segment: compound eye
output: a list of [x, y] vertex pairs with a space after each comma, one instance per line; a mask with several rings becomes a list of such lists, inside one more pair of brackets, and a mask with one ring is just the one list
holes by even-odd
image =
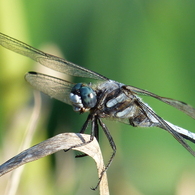
[[97, 96], [94, 90], [91, 88], [82, 84], [83, 83], [77, 83], [72, 89], [70, 95], [70, 100], [73, 106], [73, 108], [75, 111], [79, 111], [84, 110], [86, 111], [95, 106], [97, 102]]
[[71, 93], [75, 93], [74, 94], [79, 92], [82, 87], [82, 84], [80, 83], [78, 83], [72, 88]]
[[80, 88], [80, 91], [82, 102], [85, 108], [92, 108], [96, 105], [97, 101], [97, 97], [95, 92], [94, 91], [94, 90], [89, 87], [85, 86], [84, 86]]

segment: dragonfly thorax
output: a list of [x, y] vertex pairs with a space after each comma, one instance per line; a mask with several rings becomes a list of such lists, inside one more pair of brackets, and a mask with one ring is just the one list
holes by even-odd
[[70, 95], [70, 100], [72, 104], [74, 111], [79, 112], [85, 112], [92, 108], [96, 105], [97, 101], [97, 96], [94, 90], [91, 88], [81, 83], [77, 83], [72, 89]]

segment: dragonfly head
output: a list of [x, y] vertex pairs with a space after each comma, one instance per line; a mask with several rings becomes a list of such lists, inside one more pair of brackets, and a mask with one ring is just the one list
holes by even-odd
[[72, 89], [70, 95], [70, 100], [73, 106], [74, 111], [79, 112], [85, 112], [89, 110], [95, 106], [97, 102], [97, 96], [94, 90], [91, 88], [81, 83], [77, 83]]

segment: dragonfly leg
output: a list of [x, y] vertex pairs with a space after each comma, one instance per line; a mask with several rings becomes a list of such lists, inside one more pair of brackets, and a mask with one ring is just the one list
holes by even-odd
[[104, 124], [100, 118], [97, 118], [98, 121], [104, 132], [105, 133], [108, 140], [113, 151], [113, 152], [107, 164], [104, 169], [103, 169], [99, 178], [99, 180], [97, 184], [93, 189], [92, 187], [92, 190], [96, 190], [100, 183], [104, 173], [107, 171], [113, 160], [116, 153], [116, 146], [112, 137], [108, 129], [105, 124]]
[[[95, 116], [89, 115], [88, 118], [84, 124], [80, 132], [80, 133], [84, 133], [90, 121], [91, 121], [91, 132], [90, 141], [83, 143], [81, 143], [83, 144], [79, 146], [81, 146], [85, 144], [90, 143], [92, 140], [93, 142], [93, 140], [95, 136], [98, 142], [99, 140], [99, 129], [97, 121], [97, 116]], [[76, 158], [88, 156], [87, 154], [81, 154], [79, 155], [74, 156], [76, 157]]]
[[[82, 127], [81, 131], [80, 132], [80, 133], [84, 133], [87, 128], [89, 124], [92, 119], [92, 115], [89, 114], [87, 119]], [[86, 142], [83, 140], [83, 142], [74, 146], [73, 146], [66, 150], [63, 150], [66, 152], [74, 148], [82, 146], [91, 142], [92, 141], [94, 140], [90, 137], [90, 140]], [[77, 155], [76, 157], [88, 156], [85, 154], [81, 155]]]
[[87, 128], [89, 124], [92, 119], [92, 116], [89, 114], [86, 121], [85, 122], [82, 127], [80, 131], [80, 133], [84, 133]]

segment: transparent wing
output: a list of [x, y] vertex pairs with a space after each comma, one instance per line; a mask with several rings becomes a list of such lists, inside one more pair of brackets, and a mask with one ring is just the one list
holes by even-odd
[[150, 92], [146, 90], [141, 89], [131, 86], [127, 85], [129, 86], [123, 86], [127, 89], [139, 95], [147, 95], [157, 99], [161, 101], [174, 107], [188, 115], [194, 119], [195, 119], [195, 108], [194, 108], [191, 106], [181, 101], [176, 100], [169, 98], [162, 97]]
[[63, 73], [74, 76], [83, 77], [101, 80], [107, 80], [107, 78], [95, 72], [94, 72], [70, 62], [63, 59], [50, 54], [45, 53], [22, 42], [6, 35], [0, 33], [0, 45], [10, 50], [20, 54], [26, 56], [43, 65], [47, 67], [57, 71]]
[[48, 95], [53, 98], [54, 98], [63, 102], [71, 105], [69, 98], [70, 92], [74, 85], [74, 84], [64, 80], [47, 75], [35, 72], [28, 72], [25, 76], [26, 81], [31, 84], [34, 88]]
[[[195, 141], [193, 138], [194, 137], [189, 136], [191, 132], [188, 131], [188, 134], [184, 133], [184, 131], [182, 134], [182, 132], [178, 133], [177, 130], [178, 127], [171, 124], [172, 123], [167, 122], [160, 117], [151, 109], [146, 105], [138, 99], [137, 100], [140, 106], [145, 112], [150, 117], [151, 114], [159, 123], [159, 127], [164, 129], [168, 131], [180, 144], [184, 147], [194, 156], [195, 156], [195, 152], [185, 141], [182, 136], [186, 139], [188, 139], [193, 142]], [[185, 134], [183, 136], [183, 133]], [[187, 131], [186, 129], [185, 131]]]

